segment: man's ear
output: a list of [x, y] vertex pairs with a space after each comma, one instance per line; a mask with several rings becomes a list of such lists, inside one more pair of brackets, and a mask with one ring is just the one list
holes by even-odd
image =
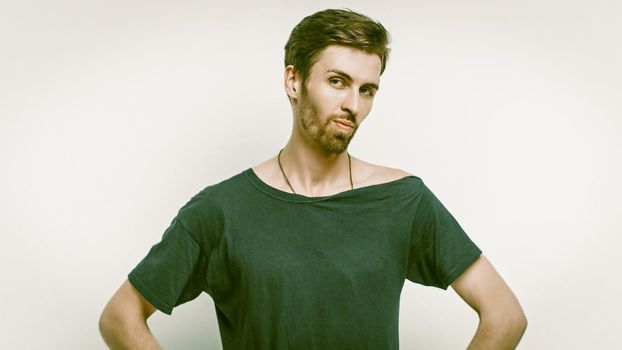
[[299, 73], [295, 69], [293, 65], [289, 65], [285, 67], [284, 76], [284, 85], [285, 91], [290, 99], [293, 101], [297, 100], [300, 94], [301, 90], [301, 77]]

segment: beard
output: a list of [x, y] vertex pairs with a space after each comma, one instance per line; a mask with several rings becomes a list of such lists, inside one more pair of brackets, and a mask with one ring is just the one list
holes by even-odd
[[[300, 127], [307, 132], [311, 139], [323, 150], [329, 154], [340, 154], [347, 150], [348, 145], [354, 136], [358, 128], [353, 115], [347, 111], [342, 115], [330, 115], [323, 123], [320, 117], [316, 105], [308, 97], [306, 90], [303, 88], [299, 102], [299, 117], [298, 119]], [[349, 132], [334, 130], [331, 125], [335, 119], [345, 119], [351, 121], [354, 125], [353, 129]]]

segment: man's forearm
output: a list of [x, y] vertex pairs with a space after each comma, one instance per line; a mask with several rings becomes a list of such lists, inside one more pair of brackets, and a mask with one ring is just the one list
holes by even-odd
[[492, 318], [494, 317], [481, 316], [477, 330], [467, 350], [496, 350], [515, 349], [526, 329], [527, 323], [526, 317], [522, 313], [511, 318], [504, 317]]

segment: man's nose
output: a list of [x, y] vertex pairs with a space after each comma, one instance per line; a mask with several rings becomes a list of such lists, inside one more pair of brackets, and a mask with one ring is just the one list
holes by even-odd
[[[341, 109], [344, 111], [348, 111], [352, 118], [355, 118], [359, 114], [361, 101], [358, 92], [351, 88], [345, 95], [342, 102]], [[356, 120], [351, 120], [354, 121]]]

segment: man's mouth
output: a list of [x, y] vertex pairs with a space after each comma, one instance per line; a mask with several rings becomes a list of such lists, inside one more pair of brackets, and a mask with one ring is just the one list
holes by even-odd
[[338, 125], [338, 127], [345, 129], [354, 129], [355, 127], [355, 125], [351, 122], [348, 120], [340, 118], [337, 118], [332, 120], [334, 122]]

